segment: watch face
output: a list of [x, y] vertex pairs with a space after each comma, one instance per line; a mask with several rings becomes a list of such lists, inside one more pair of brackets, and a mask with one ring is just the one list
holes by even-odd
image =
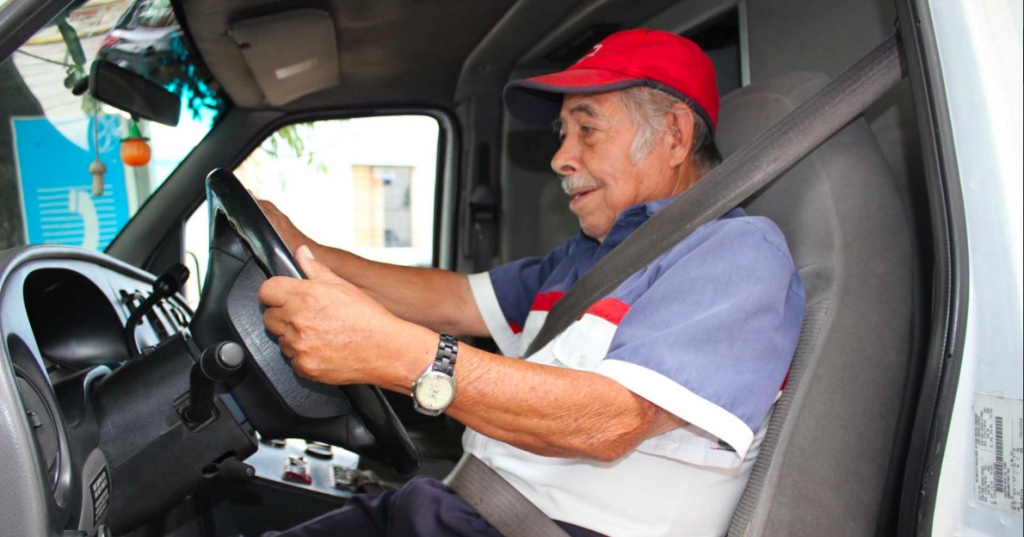
[[420, 406], [427, 410], [436, 411], [446, 408], [451, 402], [454, 397], [454, 384], [450, 378], [442, 374], [431, 374], [420, 379], [416, 386], [415, 398]]

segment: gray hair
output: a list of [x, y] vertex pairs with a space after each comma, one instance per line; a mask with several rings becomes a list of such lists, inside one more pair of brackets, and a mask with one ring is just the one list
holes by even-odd
[[[630, 152], [630, 159], [636, 164], [643, 162], [653, 149], [658, 139], [668, 128], [664, 120], [664, 115], [671, 112], [682, 101], [662, 91], [647, 87], [634, 87], [618, 92], [622, 104], [637, 130]], [[706, 122], [694, 113], [694, 134], [691, 149], [691, 160], [702, 176], [722, 162], [722, 156], [715, 143], [714, 136]]]

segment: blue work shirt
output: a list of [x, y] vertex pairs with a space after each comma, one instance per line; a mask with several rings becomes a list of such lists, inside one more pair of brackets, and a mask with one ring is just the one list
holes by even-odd
[[[642, 442], [635, 450], [614, 463], [541, 457], [468, 429], [464, 438], [464, 448], [491, 466], [549, 517], [617, 537], [705, 537], [723, 535], [743, 491], [764, 437], [765, 425], [786, 378], [797, 343], [805, 307], [804, 289], [781, 231], [766, 218], [747, 217], [741, 208], [701, 228], [591, 307], [565, 331], [527, 360], [533, 363], [601, 374], [686, 422], [685, 426]], [[581, 234], [542, 258], [524, 259], [469, 278], [473, 294], [487, 327], [504, 355], [520, 358], [538, 333], [552, 307], [590, 269], [672, 199], [630, 207], [620, 215], [603, 243]], [[587, 395], [599, 399], [602, 394], [589, 391]]]
[[[568, 366], [607, 374], [638, 394], [674, 413], [671, 393], [653, 392], [631, 373], [639, 367], [661, 375], [701, 399], [730, 413], [746, 425], [746, 433], [720, 439], [741, 453], [745, 453], [744, 437], [753, 437], [770, 410], [787, 375], [798, 339], [805, 308], [804, 288], [781, 230], [767, 218], [746, 216], [742, 209], [734, 209], [723, 217], [702, 227], [646, 268], [633, 275], [614, 292], [591, 307], [580, 322], [593, 315], [614, 328], [584, 337], [609, 338], [607, 351], [597, 356], [587, 354], [585, 366], [570, 356]], [[488, 277], [500, 311], [482, 311], [500, 350], [508, 356], [520, 357], [535, 337], [552, 306], [599, 261], [674, 198], [633, 206], [620, 215], [603, 243], [581, 233], [544, 257], [525, 259], [491, 270]], [[705, 421], [691, 411], [681, 411], [678, 416], [694, 425]], [[715, 427], [710, 423], [704, 428], [714, 434]]]

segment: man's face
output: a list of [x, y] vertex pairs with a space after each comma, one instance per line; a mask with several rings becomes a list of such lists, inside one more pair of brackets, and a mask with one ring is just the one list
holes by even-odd
[[660, 140], [643, 162], [635, 163], [630, 160], [630, 152], [637, 130], [615, 92], [593, 95], [566, 95], [557, 125], [562, 142], [560, 149], [553, 158], [552, 167], [563, 180], [563, 185], [571, 198], [570, 209], [579, 217], [582, 229], [589, 236], [601, 241], [605, 239], [619, 215], [630, 206], [666, 198], [673, 194], [673, 170]]

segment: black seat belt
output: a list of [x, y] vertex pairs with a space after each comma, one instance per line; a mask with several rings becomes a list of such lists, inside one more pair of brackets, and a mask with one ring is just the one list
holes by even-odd
[[892, 88], [904, 77], [905, 69], [897, 37], [892, 36], [785, 118], [749, 143], [645, 223], [584, 275], [551, 310], [543, 326], [523, 357], [529, 357], [545, 346], [583, 315], [589, 307], [612, 292], [628, 278], [660, 257], [685, 239], [698, 228], [719, 218], [742, 203], [793, 166], [861, 114], [864, 110]]
[[[717, 219], [750, 197], [789, 169], [853, 120], [903, 78], [905, 71], [897, 38], [892, 36], [776, 125], [756, 138], [645, 223], [583, 276], [553, 308], [525, 356], [531, 356], [565, 330], [593, 304], [608, 295], [632, 275], [645, 267], [685, 239], [699, 227]], [[466, 454], [448, 480], [449, 486], [505, 537], [568, 537], [564, 531], [499, 475], [471, 454]]]

